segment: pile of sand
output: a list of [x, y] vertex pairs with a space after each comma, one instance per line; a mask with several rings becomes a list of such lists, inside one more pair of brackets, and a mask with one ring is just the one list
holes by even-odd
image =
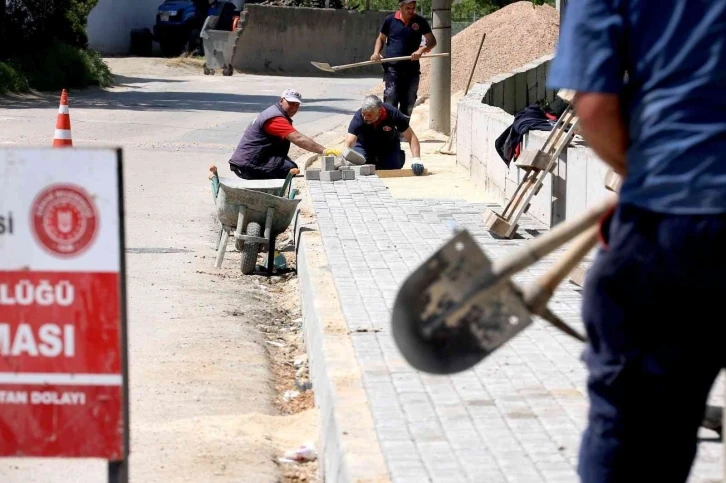
[[[537, 58], [554, 52], [559, 30], [559, 14], [554, 7], [547, 5], [533, 7], [531, 1], [521, 1], [510, 5], [482, 18], [453, 37], [451, 57], [452, 64], [451, 83], [451, 94], [456, 93], [465, 89], [481, 40], [482, 34], [486, 32], [486, 37], [470, 88], [478, 82], [483, 82], [490, 78], [523, 66]], [[430, 88], [431, 60], [422, 60], [421, 65], [421, 78], [418, 97], [423, 100], [429, 98]], [[382, 94], [382, 85], [375, 90], [375, 94]]]

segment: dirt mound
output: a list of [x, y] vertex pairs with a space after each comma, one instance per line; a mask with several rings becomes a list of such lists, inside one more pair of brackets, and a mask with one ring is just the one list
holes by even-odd
[[[473, 76], [471, 86], [497, 75], [520, 67], [537, 58], [554, 52], [559, 30], [559, 14], [554, 7], [547, 5], [533, 7], [531, 1], [521, 1], [509, 5], [482, 18], [459, 33], [452, 38], [452, 53], [451, 94], [464, 90], [483, 34], [487, 34], [476, 69]], [[421, 60], [421, 78], [418, 97], [423, 100], [429, 98], [431, 83], [431, 71], [430, 60]], [[373, 93], [382, 94], [382, 83]]]
[[[548, 5], [534, 7], [530, 1], [521, 1], [510, 5], [482, 18], [452, 38], [452, 60], [451, 93], [464, 90], [483, 34], [487, 34], [472, 81], [472, 86], [477, 82], [482, 82], [496, 75], [518, 68], [539, 57], [549, 54], [554, 51], [559, 31], [559, 15], [556, 9]], [[422, 61], [421, 71], [422, 73], [418, 97], [428, 97], [430, 93], [431, 71], [430, 61]]]

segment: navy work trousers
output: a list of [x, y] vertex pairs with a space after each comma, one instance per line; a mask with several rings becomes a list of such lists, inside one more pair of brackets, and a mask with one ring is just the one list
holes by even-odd
[[289, 157], [279, 159], [274, 168], [251, 165], [240, 166], [230, 163], [230, 169], [239, 177], [245, 179], [285, 179], [291, 169], [299, 167]]
[[400, 147], [400, 141], [396, 140], [388, 145], [376, 146], [375, 150], [370, 148], [366, 149], [358, 141], [352, 148], [366, 158], [366, 164], [374, 164], [377, 170], [386, 170], [401, 169], [405, 163], [405, 152]]
[[578, 470], [583, 483], [660, 482], [686, 482], [696, 452], [698, 428], [702, 420], [709, 391], [725, 361], [724, 338], [726, 334], [723, 307], [726, 289], [726, 215], [671, 215], [654, 213], [631, 205], [619, 205], [613, 215], [603, 223], [601, 232], [605, 241], [587, 275], [584, 288], [583, 317], [589, 340], [583, 355], [588, 371], [589, 415], [580, 450]]
[[384, 102], [392, 105], [397, 108], [405, 115], [410, 117], [416, 101], [420, 78], [420, 74], [418, 71], [408, 72], [404, 69], [398, 70], [391, 68], [387, 68], [384, 72]]

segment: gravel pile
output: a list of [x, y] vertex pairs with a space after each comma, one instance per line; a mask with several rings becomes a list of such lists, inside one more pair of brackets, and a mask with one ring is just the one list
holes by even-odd
[[[555, 8], [545, 4], [534, 8], [531, 1], [521, 1], [510, 5], [482, 18], [453, 37], [451, 57], [452, 63], [451, 94], [464, 90], [480, 43], [482, 34], [486, 32], [486, 39], [472, 81], [471, 86], [502, 73], [518, 68], [537, 58], [554, 52], [559, 30], [559, 14]], [[421, 60], [421, 78], [418, 97], [423, 100], [429, 97], [430, 89], [430, 60]], [[383, 88], [382, 84], [372, 92], [381, 96]]]

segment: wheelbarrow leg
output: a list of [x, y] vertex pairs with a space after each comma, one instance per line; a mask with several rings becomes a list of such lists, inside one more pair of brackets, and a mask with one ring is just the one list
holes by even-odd
[[216, 268], [221, 268], [223, 259], [226, 251], [226, 247], [229, 239], [229, 234], [228, 230], [223, 227], [222, 229], [221, 238], [218, 248], [217, 253], [216, 263], [215, 264]]
[[240, 206], [238, 210], [238, 216], [237, 225], [234, 233], [235, 235], [235, 247], [241, 252], [243, 247], [239, 240], [238, 236], [244, 234], [244, 221], [246, 210], [246, 206]]
[[264, 231], [264, 237], [268, 242], [268, 255], [267, 272], [268, 276], [272, 275], [273, 271], [275, 254], [275, 240], [272, 231], [272, 224], [275, 211], [273, 207], [269, 207], [267, 211], [267, 215], [266, 220]]

